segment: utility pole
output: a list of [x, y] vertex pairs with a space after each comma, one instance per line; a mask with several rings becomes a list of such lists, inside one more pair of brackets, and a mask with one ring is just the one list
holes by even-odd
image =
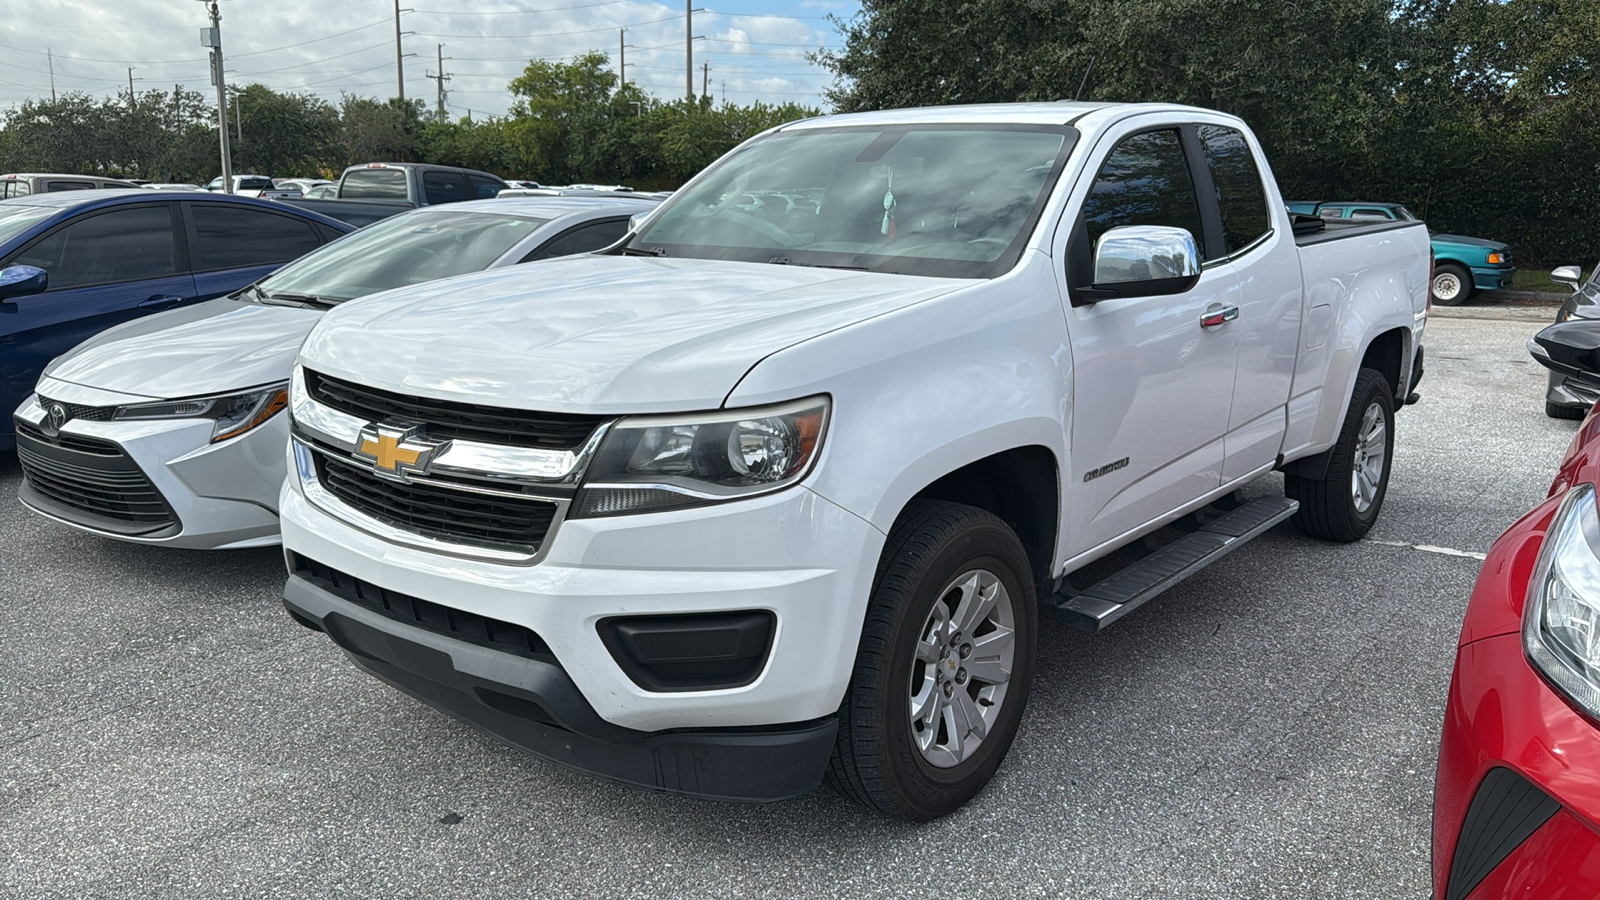
[[405, 98], [402, 55], [401, 10], [399, 0], [395, 0], [394, 5], [397, 77], [397, 86], [398, 98], [403, 102]]
[[220, 33], [220, 13], [217, 0], [200, 0], [208, 6], [211, 23], [210, 29], [202, 29], [202, 45], [211, 48], [213, 79], [217, 93], [217, 110], [223, 186], [224, 192], [232, 195], [234, 191], [227, 119], [227, 99], [225, 93], [224, 61]]
[[446, 122], [445, 99], [447, 92], [444, 86], [446, 81], [450, 80], [451, 76], [443, 71], [442, 44], [437, 44], [438, 64], [438, 74], [429, 73], [424, 76], [437, 81], [437, 120], [441, 123]]
[[236, 137], [238, 141], [242, 143], [242, 92], [236, 90], [233, 94], [233, 101], [234, 115], [236, 127]]
[[127, 67], [128, 75], [129, 99], [129, 108], [132, 109], [136, 107], [133, 80], [133, 75], [134, 67]]
[[53, 70], [53, 51], [47, 48], [47, 61], [49, 70], [52, 100], [52, 104], [57, 101]]
[[693, 12], [692, 6], [693, 0], [685, 0], [686, 17], [686, 98], [692, 101], [694, 97], [692, 80], [693, 60], [692, 46], [693, 34], [692, 16]]
[[702, 92], [702, 99], [709, 99], [708, 87], [709, 69], [709, 61], [703, 63]]
[[626, 85], [625, 62], [625, 52], [626, 48], [625, 37], [626, 28], [619, 28], [619, 89]]

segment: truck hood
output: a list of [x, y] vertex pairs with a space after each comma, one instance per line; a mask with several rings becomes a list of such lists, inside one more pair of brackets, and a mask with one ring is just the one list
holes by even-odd
[[1472, 237], [1441, 233], [1431, 235], [1431, 241], [1436, 242], [1450, 243], [1463, 246], [1491, 250], [1508, 250], [1509, 246], [1502, 242]]
[[323, 313], [318, 310], [263, 305], [223, 298], [137, 319], [101, 333], [54, 360], [44, 371], [49, 377], [89, 387], [162, 399], [205, 395], [287, 380], [299, 345]]
[[472, 274], [386, 292], [328, 312], [302, 347], [302, 361], [321, 372], [393, 391], [516, 408], [607, 414], [716, 408], [752, 367], [771, 353], [820, 334], [956, 290], [971, 281], [769, 264], [683, 259], [583, 256]]

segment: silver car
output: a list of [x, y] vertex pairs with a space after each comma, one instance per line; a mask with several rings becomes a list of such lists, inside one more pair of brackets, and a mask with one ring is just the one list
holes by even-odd
[[278, 494], [286, 473], [287, 418], [283, 413], [294, 357], [307, 334], [328, 308], [394, 288], [610, 246], [627, 234], [630, 216], [655, 208], [656, 202], [638, 199], [557, 197], [466, 202], [426, 207], [377, 222], [302, 257], [235, 295], [144, 318], [107, 330], [53, 361], [15, 416], [52, 445], [49, 453], [23, 465], [22, 501], [36, 512], [81, 530], [129, 541], [202, 549], [253, 547], [279, 543]]

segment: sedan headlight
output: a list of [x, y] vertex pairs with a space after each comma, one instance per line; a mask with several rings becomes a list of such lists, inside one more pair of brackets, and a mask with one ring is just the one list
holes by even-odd
[[1551, 683], [1584, 709], [1600, 716], [1600, 514], [1597, 510], [1594, 485], [1582, 484], [1569, 491], [1552, 519], [1535, 566], [1523, 619], [1523, 641], [1526, 655]]
[[216, 443], [245, 433], [265, 422], [287, 405], [287, 382], [237, 393], [124, 406], [116, 408], [112, 418], [120, 420], [181, 419], [212, 419], [214, 424], [211, 442]]
[[581, 490], [573, 506], [572, 517], [595, 517], [661, 511], [733, 500], [783, 489], [805, 478], [818, 455], [828, 420], [829, 402], [827, 397], [815, 397], [780, 405], [683, 416], [640, 417], [621, 420], [610, 428], [589, 467]]

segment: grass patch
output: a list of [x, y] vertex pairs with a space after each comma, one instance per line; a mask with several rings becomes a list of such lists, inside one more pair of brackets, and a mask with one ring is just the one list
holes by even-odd
[[1551, 269], [1518, 269], [1513, 278], [1511, 288], [1517, 290], [1541, 291], [1567, 293], [1569, 288], [1550, 281], [1550, 275]]

